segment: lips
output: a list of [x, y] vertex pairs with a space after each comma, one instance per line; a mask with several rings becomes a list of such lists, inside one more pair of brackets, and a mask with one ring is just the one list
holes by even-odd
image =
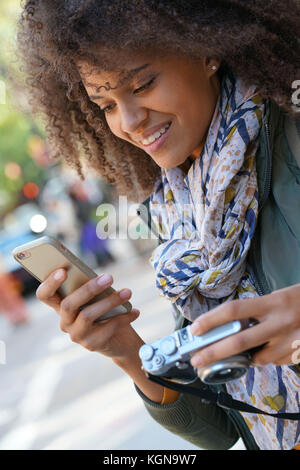
[[159, 136], [161, 137], [156, 138], [153, 142], [146, 145], [146, 144], [141, 143], [143, 147], [147, 153], [158, 152], [161, 148], [168, 137], [171, 129], [172, 127], [172, 120], [171, 122], [166, 124], [170, 124], [169, 125], [164, 133]]

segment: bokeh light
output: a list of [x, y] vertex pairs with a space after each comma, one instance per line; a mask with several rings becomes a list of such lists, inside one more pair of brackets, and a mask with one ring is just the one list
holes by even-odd
[[30, 136], [27, 142], [27, 151], [30, 156], [35, 159], [42, 153], [45, 151], [45, 145], [43, 140], [38, 136], [32, 135], [34, 136]]
[[27, 142], [27, 151], [31, 158], [41, 167], [46, 167], [48, 166], [50, 162], [46, 148], [46, 146], [45, 141], [40, 137], [35, 135], [31, 135], [33, 136], [30, 136]]
[[22, 171], [20, 165], [14, 162], [10, 162], [5, 165], [4, 172], [7, 177], [7, 178], [12, 179], [14, 180], [19, 178], [21, 175]]
[[29, 182], [25, 184], [23, 188], [23, 192], [26, 198], [32, 199], [38, 196], [39, 192], [39, 188], [38, 187], [35, 183], [31, 182]]
[[36, 233], [40, 233], [42, 232], [46, 229], [47, 225], [47, 220], [44, 216], [40, 214], [37, 214], [33, 216], [30, 221], [30, 227], [32, 231]]

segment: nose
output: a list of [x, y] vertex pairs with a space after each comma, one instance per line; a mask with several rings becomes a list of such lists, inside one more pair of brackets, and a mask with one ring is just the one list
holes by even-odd
[[121, 131], [130, 135], [138, 134], [139, 128], [141, 133], [144, 125], [144, 124], [148, 117], [148, 113], [146, 108], [132, 104], [119, 106], [121, 117]]

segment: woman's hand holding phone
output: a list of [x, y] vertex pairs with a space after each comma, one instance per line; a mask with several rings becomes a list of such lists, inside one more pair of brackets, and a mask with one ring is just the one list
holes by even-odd
[[112, 275], [104, 274], [92, 279], [67, 296], [62, 300], [56, 291], [66, 279], [68, 274], [65, 269], [60, 268], [52, 273], [37, 289], [36, 295], [39, 300], [53, 308], [60, 316], [60, 326], [61, 330], [69, 334], [72, 341], [80, 344], [87, 349], [91, 351], [96, 351], [112, 358], [125, 356], [132, 351], [132, 333], [129, 334], [130, 324], [139, 317], [139, 310], [133, 309], [128, 313], [119, 315], [107, 320], [95, 322], [102, 315], [130, 298], [132, 293], [129, 289], [124, 289], [117, 291], [101, 300], [90, 304], [81, 310], [79, 309], [90, 301], [98, 294], [102, 292], [113, 283]]
[[80, 308], [113, 283], [112, 276], [104, 274], [92, 279], [61, 300], [57, 291], [68, 275], [65, 269], [60, 268], [49, 275], [45, 281], [41, 283], [36, 292], [37, 298], [41, 301], [54, 309], [60, 316], [60, 329], [69, 334], [72, 341], [79, 344], [88, 350], [97, 352], [112, 358], [114, 362], [128, 374], [144, 394], [153, 401], [161, 402], [163, 394], [163, 387], [148, 380], [141, 368], [141, 363], [138, 353], [139, 349], [144, 343], [130, 324], [139, 317], [139, 310], [133, 309], [128, 313], [118, 315], [100, 322], [94, 322], [102, 315], [131, 297], [131, 292], [128, 288], [117, 291], [101, 300], [90, 304], [80, 310]]

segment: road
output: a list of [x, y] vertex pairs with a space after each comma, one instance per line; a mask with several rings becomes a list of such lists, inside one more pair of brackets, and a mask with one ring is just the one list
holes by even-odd
[[[1, 386], [0, 399], [0, 450], [19, 449], [112, 450], [168, 450], [181, 449], [200, 450], [193, 445], [170, 433], [152, 420], [135, 390], [132, 382], [110, 359], [88, 351], [79, 345], [71, 342], [68, 335], [59, 330], [59, 319], [55, 312], [40, 302], [32, 295], [28, 300], [31, 319], [29, 324], [16, 327], [10, 326], [4, 316], [0, 316], [0, 338], [6, 345], [6, 364], [0, 365]], [[130, 300], [133, 306], [140, 309], [141, 315], [134, 323], [135, 329], [146, 342], [150, 342], [171, 332], [174, 326], [169, 303], [157, 294], [154, 284], [154, 272], [146, 258], [127, 256], [120, 262], [105, 267], [104, 271], [112, 274], [115, 281], [113, 286], [116, 290], [125, 287], [131, 288], [133, 294]], [[243, 449], [243, 445], [239, 441], [233, 449]]]

